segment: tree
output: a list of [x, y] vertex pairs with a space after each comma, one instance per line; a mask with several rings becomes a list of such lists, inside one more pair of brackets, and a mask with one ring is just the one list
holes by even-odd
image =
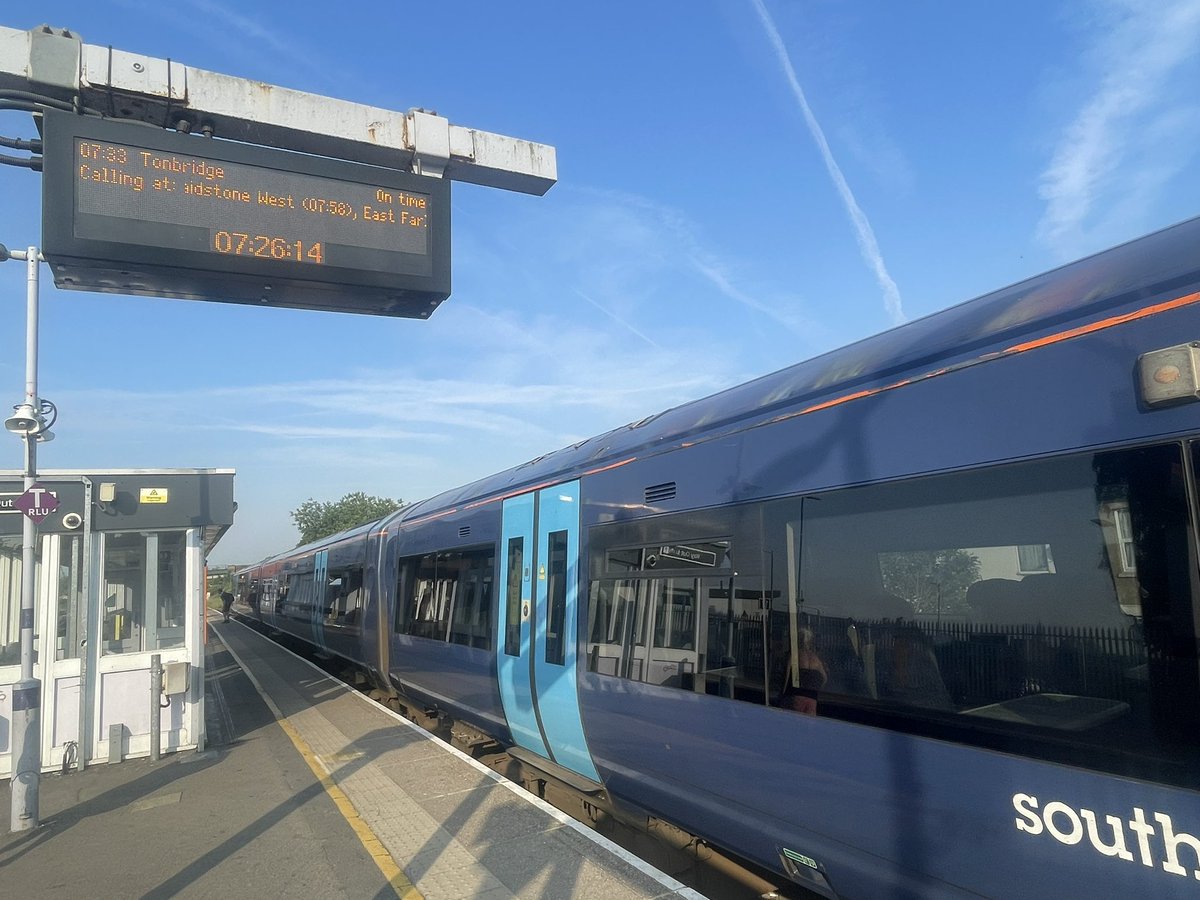
[[299, 546], [376, 520], [404, 506], [403, 501], [367, 495], [361, 491], [344, 495], [339, 501], [319, 502], [310, 498], [290, 513], [300, 532]]
[[881, 554], [880, 559], [884, 587], [889, 592], [903, 598], [913, 605], [915, 613], [924, 614], [946, 613], [959, 614], [967, 612], [966, 593], [970, 584], [979, 579], [980, 565], [979, 559], [966, 550], [950, 549], [935, 551], [913, 551]]

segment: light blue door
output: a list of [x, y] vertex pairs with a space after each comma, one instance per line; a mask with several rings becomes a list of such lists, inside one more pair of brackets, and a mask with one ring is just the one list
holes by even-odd
[[498, 615], [498, 671], [502, 702], [515, 743], [597, 782], [599, 777], [586, 746], [579, 709], [576, 677], [579, 562], [579, 483], [573, 481], [504, 501]]

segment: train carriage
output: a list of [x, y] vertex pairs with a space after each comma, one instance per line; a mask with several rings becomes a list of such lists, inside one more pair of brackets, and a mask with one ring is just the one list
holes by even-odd
[[1200, 219], [1193, 220], [719, 394], [669, 410], [400, 511], [386, 520], [270, 560], [243, 575], [277, 600], [257, 604], [264, 621], [376, 672], [382, 686], [477, 726], [554, 772], [660, 817], [825, 896], [1193, 896], [1200, 876], [1197, 470], [1200, 451]]

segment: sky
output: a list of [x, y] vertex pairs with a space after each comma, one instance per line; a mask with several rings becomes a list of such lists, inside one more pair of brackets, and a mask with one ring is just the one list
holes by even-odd
[[[541, 197], [458, 183], [452, 185], [453, 293], [427, 321], [56, 290], [42, 270], [39, 393], [57, 404], [56, 440], [39, 448], [40, 467], [82, 469], [196, 467], [235, 468], [236, 522], [210, 557], [211, 564], [245, 564], [293, 546], [298, 536], [289, 513], [309, 497], [325, 502], [355, 491], [413, 502], [670, 407], [769, 373], [1200, 213], [1200, 0], [968, 3], [811, 0], [614, 0], [591, 4], [460, 0], [452, 5], [348, 1], [336, 7], [303, 0], [234, 5], [226, 0], [43, 2], [35, 15], [8, 7], [0, 24], [24, 30], [45, 23], [77, 31], [85, 42], [177, 61], [198, 68], [394, 110], [433, 109], [453, 124], [555, 146], [559, 182]], [[17, 404], [24, 387], [25, 266], [0, 264], [0, 389]], [[40, 244], [40, 174], [0, 165], [0, 244]], [[28, 113], [0, 113], [0, 135], [34, 137]], [[0, 436], [0, 468], [21, 469], [21, 441]]]

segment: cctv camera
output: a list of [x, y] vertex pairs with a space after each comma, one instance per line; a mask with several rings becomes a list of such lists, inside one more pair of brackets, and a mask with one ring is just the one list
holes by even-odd
[[64, 528], [71, 530], [77, 530], [82, 524], [83, 520], [81, 514], [74, 512], [70, 512], [63, 516], [62, 523]]

